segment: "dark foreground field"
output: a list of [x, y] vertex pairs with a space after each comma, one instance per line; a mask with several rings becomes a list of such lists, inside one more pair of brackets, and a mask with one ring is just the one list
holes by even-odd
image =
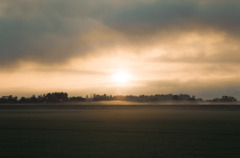
[[171, 105], [159, 106], [155, 105], [149, 106], [125, 105], [121, 106], [117, 105], [73, 105], [69, 106], [61, 105], [45, 106], [37, 105], [0, 105], [0, 158], [14, 157], [19, 158], [70, 158], [74, 157], [89, 158], [170, 158], [240, 158], [240, 107], [234, 105], [230, 106], [226, 105], [215, 106], [203, 105], [205, 106], [193, 105], [195, 106]]

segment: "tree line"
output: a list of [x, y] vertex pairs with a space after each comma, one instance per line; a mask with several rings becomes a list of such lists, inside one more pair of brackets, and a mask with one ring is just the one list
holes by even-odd
[[[172, 101], [177, 102], [186, 101], [197, 102], [201, 102], [205, 101], [201, 98], [197, 98], [196, 100], [195, 96], [191, 96], [187, 94], [178, 94], [180, 95], [166, 94], [146, 95], [138, 95], [140, 96], [129, 95], [123, 96], [125, 95], [118, 95], [114, 96], [110, 95], [103, 94], [105, 95], [100, 95], [94, 94], [93, 96], [84, 98], [80, 96], [74, 97], [69, 97], [69, 95], [65, 92], [56, 92], [52, 93], [49, 93], [37, 96], [33, 95], [30, 97], [21, 97], [19, 100], [18, 97], [13, 97], [12, 95], [8, 96], [4, 96], [0, 99], [0, 103], [52, 103], [71, 102], [75, 102], [96, 101], [110, 101], [119, 100], [123, 101], [142, 102], [157, 102]], [[238, 100], [237, 99], [231, 96], [223, 96], [220, 98], [215, 98], [210, 100], [206, 100], [206, 101], [211, 102], [235, 102]]]
[[18, 97], [13, 97], [12, 95], [8, 96], [4, 96], [1, 98], [0, 99], [0, 103], [46, 103], [52, 103], [69, 102], [81, 102], [86, 100], [80, 96], [76, 97], [68, 97], [68, 94], [64, 92], [56, 92], [54, 93], [49, 93], [37, 96], [33, 95], [32, 96], [28, 98], [26, 97], [21, 97], [19, 100]]

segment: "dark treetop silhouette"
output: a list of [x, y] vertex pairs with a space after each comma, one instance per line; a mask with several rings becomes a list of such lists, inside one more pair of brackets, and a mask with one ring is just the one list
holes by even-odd
[[77, 102], [98, 101], [111, 101], [118, 100], [122, 101], [143, 102], [170, 102], [168, 101], [180, 102], [184, 101], [191, 102], [201, 102], [205, 101], [212, 102], [235, 102], [238, 100], [237, 99], [231, 96], [222, 96], [221, 98], [217, 98], [209, 100], [204, 100], [201, 98], [197, 98], [196, 100], [195, 96], [191, 96], [187, 94], [178, 94], [180, 95], [166, 94], [146, 95], [135, 96], [133, 95], [125, 95], [127, 96], [122, 95], [118, 95], [114, 96], [110, 95], [103, 94], [105, 95], [99, 95], [95, 94], [91, 97], [88, 97], [84, 98], [80, 96], [74, 97], [69, 97], [67, 93], [63, 92], [57, 92], [53, 93], [48, 93], [43, 95], [39, 95], [37, 98], [34, 94], [31, 98], [21, 97], [19, 100], [17, 96], [13, 97], [12, 95], [8, 96], [2, 96], [2, 98], [0, 98], [0, 103], [51, 103], [72, 102]]

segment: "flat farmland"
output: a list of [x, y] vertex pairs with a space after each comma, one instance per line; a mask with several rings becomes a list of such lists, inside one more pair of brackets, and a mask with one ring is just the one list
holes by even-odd
[[240, 105], [95, 105], [0, 105], [0, 158], [14, 157], [29, 158], [50, 158], [54, 157], [61, 158], [73, 158], [77, 157], [88, 158], [171, 158], [238, 158], [240, 155]]

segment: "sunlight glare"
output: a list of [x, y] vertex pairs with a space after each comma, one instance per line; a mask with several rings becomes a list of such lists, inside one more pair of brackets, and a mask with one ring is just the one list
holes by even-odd
[[113, 74], [113, 78], [116, 83], [121, 84], [125, 84], [130, 81], [131, 77], [132, 76], [128, 73], [123, 71], [119, 72], [115, 72], [117, 73]]

